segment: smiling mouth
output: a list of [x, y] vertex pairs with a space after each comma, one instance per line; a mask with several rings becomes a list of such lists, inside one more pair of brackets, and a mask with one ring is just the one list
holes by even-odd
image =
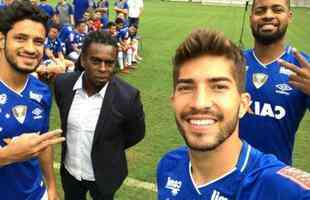
[[266, 23], [261, 25], [260, 24], [259, 28], [264, 30], [268, 30], [277, 28], [278, 26], [278, 24], [270, 23]]
[[192, 119], [188, 120], [189, 124], [193, 125], [194, 126], [209, 126], [214, 124], [218, 121], [217, 120], [211, 119]]

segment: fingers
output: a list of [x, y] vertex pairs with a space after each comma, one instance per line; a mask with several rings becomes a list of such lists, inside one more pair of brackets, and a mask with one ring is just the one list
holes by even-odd
[[37, 145], [37, 146], [34, 152], [38, 153], [42, 151], [48, 147], [52, 145], [60, 143], [66, 140], [65, 139], [64, 137], [59, 137], [57, 138], [46, 140]]
[[302, 68], [300, 68], [295, 65], [285, 61], [281, 59], [278, 59], [278, 63], [282, 66], [294, 72], [294, 73], [299, 75], [300, 76], [305, 76], [305, 73], [300, 69]]
[[40, 152], [46, 148], [52, 145], [60, 143], [65, 141], [65, 139], [64, 137], [60, 137], [60, 135], [62, 132], [62, 130], [61, 129], [57, 129], [43, 134], [39, 136], [37, 143], [38, 141], [36, 148], [35, 147], [35, 152]]
[[297, 59], [300, 65], [300, 66], [304, 67], [308, 66], [306, 67], [310, 67], [308, 62], [307, 61], [301, 53], [296, 50], [298, 49], [293, 48], [293, 51], [294, 55]]
[[53, 138], [59, 137], [62, 132], [62, 130], [60, 129], [55, 129], [57, 130], [50, 131], [41, 135], [39, 136], [41, 137], [36, 138], [36, 141], [34, 141], [38, 144], [39, 143], [43, 143], [41, 142], [49, 140]]

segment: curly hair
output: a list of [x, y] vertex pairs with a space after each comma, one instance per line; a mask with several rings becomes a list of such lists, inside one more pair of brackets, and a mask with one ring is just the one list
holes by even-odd
[[46, 14], [45, 14], [38, 8], [30, 3], [30, 1], [14, 1], [11, 5], [7, 7], [0, 11], [0, 31], [3, 35], [7, 35], [7, 34], [13, 27], [17, 22], [28, 19], [42, 24], [45, 28], [47, 34], [47, 22], [48, 18]]

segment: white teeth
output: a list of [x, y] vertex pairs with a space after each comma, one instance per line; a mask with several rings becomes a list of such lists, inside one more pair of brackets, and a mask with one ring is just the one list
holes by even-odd
[[211, 119], [205, 119], [201, 120], [190, 120], [190, 124], [197, 125], [204, 125], [205, 126], [210, 125], [215, 123], [215, 120]]

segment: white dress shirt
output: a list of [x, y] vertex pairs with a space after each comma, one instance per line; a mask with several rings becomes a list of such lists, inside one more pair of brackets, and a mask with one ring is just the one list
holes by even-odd
[[67, 149], [65, 159], [65, 167], [70, 174], [78, 180], [80, 181], [82, 180], [95, 181], [94, 173], [91, 158], [91, 153], [94, 134], [96, 126], [108, 84], [107, 82], [104, 87], [97, 93], [89, 97], [83, 89], [82, 78], [84, 73], [83, 72], [76, 82], [73, 88], [76, 92], [68, 115], [67, 124], [66, 145]]

